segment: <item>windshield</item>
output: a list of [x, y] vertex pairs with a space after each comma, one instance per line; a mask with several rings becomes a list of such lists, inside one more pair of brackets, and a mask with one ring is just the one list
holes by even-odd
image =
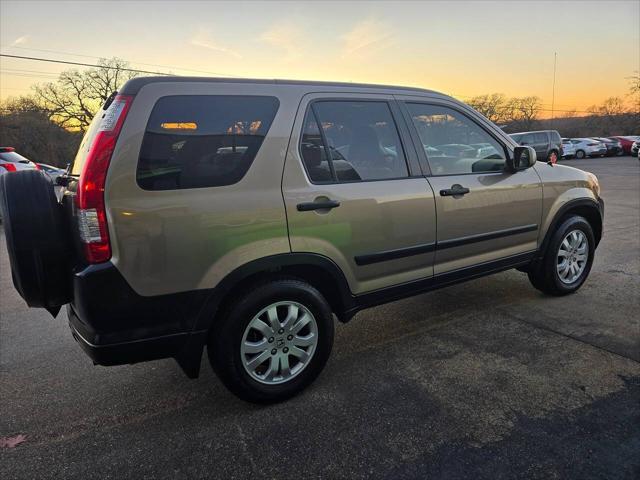
[[0, 159], [1, 159], [5, 161], [16, 163], [30, 163], [30, 160], [14, 152], [3, 152], [1, 153], [0, 154]]

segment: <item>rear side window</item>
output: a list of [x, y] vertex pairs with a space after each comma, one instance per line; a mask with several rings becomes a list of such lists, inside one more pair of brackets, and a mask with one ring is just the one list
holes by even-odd
[[559, 133], [556, 131], [552, 131], [551, 133], [551, 137], [552, 141], [557, 143], [561, 142], [561, 138]]
[[161, 98], [154, 107], [149, 119], [143, 140], [137, 171], [137, 182], [144, 190], [169, 190], [223, 186], [238, 182], [247, 172], [258, 152], [276, 114], [279, 105], [278, 98], [259, 96], [170, 96]]
[[385, 102], [369, 101], [348, 101], [320, 101], [313, 103], [307, 113], [301, 144], [301, 153], [308, 175], [313, 183], [351, 182], [406, 178], [408, 174], [406, 159], [389, 105]]

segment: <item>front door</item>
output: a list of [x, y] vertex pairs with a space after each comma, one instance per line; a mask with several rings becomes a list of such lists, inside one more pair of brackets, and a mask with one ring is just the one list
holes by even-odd
[[492, 128], [452, 105], [445, 103], [425, 103], [406, 101], [405, 111], [423, 148], [431, 173], [429, 180], [435, 193], [437, 216], [437, 245], [435, 265], [435, 275], [536, 250], [542, 211], [542, 189], [540, 179], [533, 167], [514, 173], [505, 171], [505, 156], [511, 154], [506, 143]]
[[434, 193], [420, 170], [416, 153], [409, 138], [407, 127], [391, 95], [338, 94], [312, 94], [304, 97], [296, 120], [287, 155], [283, 180], [283, 192], [286, 208], [292, 252], [311, 252], [331, 258], [344, 272], [352, 292], [356, 294], [432, 276], [436, 235]]

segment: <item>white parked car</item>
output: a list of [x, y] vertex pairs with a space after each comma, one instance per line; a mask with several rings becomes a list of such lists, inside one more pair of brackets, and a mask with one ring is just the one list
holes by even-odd
[[0, 175], [10, 172], [13, 172], [26, 169], [39, 169], [39, 167], [33, 162], [15, 152], [14, 147], [0, 147]]
[[574, 156], [578, 159], [582, 159], [588, 156], [594, 157], [595, 156], [604, 156], [607, 152], [607, 147], [603, 142], [590, 138], [571, 138], [571, 142], [574, 148]]
[[563, 153], [562, 157], [565, 158], [570, 158], [574, 156], [575, 154], [575, 145], [573, 144], [571, 139], [567, 138], [562, 138], [562, 147]]

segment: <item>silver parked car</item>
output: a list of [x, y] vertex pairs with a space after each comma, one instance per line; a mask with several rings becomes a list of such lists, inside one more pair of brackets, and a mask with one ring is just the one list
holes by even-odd
[[576, 292], [587, 279], [602, 234], [604, 206], [596, 176], [568, 166], [547, 164], [547, 150], [539, 163], [533, 146], [519, 146], [511, 137], [468, 106], [448, 96], [424, 89], [342, 83], [172, 77], [141, 77], [129, 81], [104, 106], [87, 131], [69, 173], [60, 183], [67, 183], [61, 202], [56, 200], [51, 182], [40, 172], [24, 172], [0, 178], [0, 206], [7, 220], [6, 237], [15, 286], [30, 306], [47, 308], [54, 316], [65, 304], [72, 335], [96, 364], [115, 365], [174, 357], [189, 377], [198, 376], [204, 348], [222, 383], [241, 398], [256, 402], [275, 402], [299, 393], [319, 375], [331, 353], [335, 318], [345, 323], [363, 309], [512, 268], [525, 272], [534, 287], [556, 297]]
[[571, 143], [573, 144], [575, 153], [574, 154], [576, 159], [582, 159], [588, 156], [592, 157], [597, 156], [603, 156], [607, 154], [607, 146], [602, 142], [592, 138], [572, 138]]

